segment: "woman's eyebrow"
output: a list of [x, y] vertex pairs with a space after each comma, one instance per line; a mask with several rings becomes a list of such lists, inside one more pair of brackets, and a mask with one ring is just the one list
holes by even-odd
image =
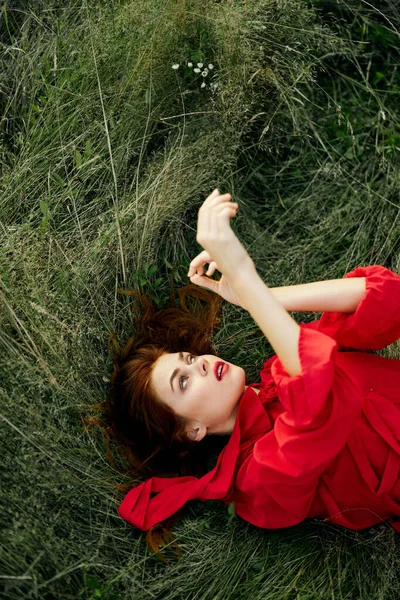
[[[173, 381], [175, 376], [179, 373], [180, 369], [178, 368], [174, 370], [170, 379], [170, 385], [173, 392], [174, 392], [173, 385]], [[180, 350], [179, 355], [179, 360], [184, 361], [183, 351], [182, 353]]]

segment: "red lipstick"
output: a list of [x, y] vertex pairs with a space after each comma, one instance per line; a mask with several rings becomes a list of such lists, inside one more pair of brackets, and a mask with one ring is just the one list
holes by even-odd
[[[222, 380], [222, 379], [228, 370], [229, 369], [229, 365], [228, 364], [223, 362], [224, 361], [217, 361], [219, 362], [215, 363], [213, 370], [216, 378], [217, 378], [218, 381]], [[221, 374], [221, 379], [219, 379], [218, 374], [218, 370], [221, 365], [223, 366]]]

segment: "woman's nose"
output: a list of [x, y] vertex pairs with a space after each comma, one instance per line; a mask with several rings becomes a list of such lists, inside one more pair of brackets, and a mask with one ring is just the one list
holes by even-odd
[[201, 359], [199, 365], [201, 375], [203, 375], [208, 374], [209, 370], [209, 364], [207, 360], [205, 359]]
[[195, 371], [199, 370], [200, 374], [200, 375], [205, 376], [209, 374], [210, 372], [211, 366], [209, 362], [205, 359], [200, 358], [202, 357], [197, 357], [199, 358], [193, 362], [192, 365]]

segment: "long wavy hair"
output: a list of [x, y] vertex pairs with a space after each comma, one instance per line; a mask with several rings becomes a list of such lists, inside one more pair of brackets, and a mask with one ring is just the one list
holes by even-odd
[[[134, 296], [141, 305], [137, 315], [133, 320], [134, 333], [122, 348], [118, 344], [115, 331], [110, 332], [108, 347], [114, 363], [111, 379], [111, 391], [107, 401], [90, 406], [100, 412], [99, 417], [85, 418], [85, 428], [93, 426], [100, 427], [103, 432], [108, 460], [113, 467], [130, 479], [129, 483], [116, 483], [116, 491], [124, 493], [150, 477], [202, 476], [213, 468], [219, 454], [229, 439], [229, 434], [219, 434], [207, 435], [199, 442], [191, 440], [186, 436], [184, 419], [175, 413], [169, 406], [158, 401], [150, 386], [150, 378], [155, 361], [166, 352], [171, 353], [186, 351], [196, 355], [217, 353], [210, 337], [218, 327], [223, 299], [215, 293], [191, 284], [178, 289], [180, 307], [175, 307], [176, 302], [171, 275], [170, 286], [170, 306], [157, 310], [151, 298], [141, 291], [117, 289], [119, 293]], [[147, 545], [162, 561], [167, 562], [160, 551], [163, 545], [173, 542], [180, 560], [181, 552], [171, 533], [172, 526], [183, 516], [185, 506], [171, 517], [151, 528], [146, 534]], [[114, 459], [110, 443], [111, 439], [115, 442], [122, 467], [118, 467]], [[193, 306], [187, 306], [190, 298]]]

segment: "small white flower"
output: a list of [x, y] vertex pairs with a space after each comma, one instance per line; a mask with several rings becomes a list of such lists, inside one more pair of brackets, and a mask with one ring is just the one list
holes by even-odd
[[206, 83], [204, 82], [203, 81], [200, 87], [202, 88], [206, 86]]
[[208, 69], [206, 69], [202, 72], [202, 76], [205, 77], [208, 75]]
[[173, 63], [172, 68], [176, 70], [177, 69], [179, 68], [179, 64], [174, 64]]
[[194, 68], [194, 72], [199, 73], [200, 73], [201, 69], [199, 68]]
[[213, 64], [209, 64], [208, 67], [211, 71], [214, 67]]
[[386, 120], [386, 116], [385, 112], [381, 109], [380, 108], [380, 113], [383, 120]]
[[197, 63], [197, 67], [201, 69], [203, 67], [203, 63]]
[[193, 63], [189, 62], [188, 63], [188, 67], [192, 67], [193, 65]]

